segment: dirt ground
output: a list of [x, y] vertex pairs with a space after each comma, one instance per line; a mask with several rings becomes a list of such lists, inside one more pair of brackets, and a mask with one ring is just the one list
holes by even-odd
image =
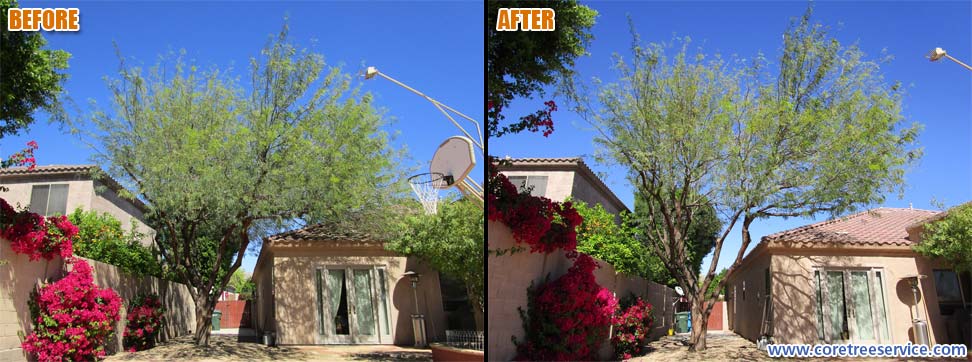
[[[764, 352], [757, 349], [755, 344], [731, 332], [710, 332], [706, 334], [707, 344], [707, 350], [698, 353], [688, 351], [688, 335], [665, 336], [656, 341], [649, 343], [649, 351], [646, 355], [634, 358], [630, 361], [647, 362], [659, 362], [678, 361], [682, 362], [697, 361], [828, 361], [853, 362], [876, 361], [941, 361], [946, 359], [918, 359], [912, 358], [908, 359], [902, 358], [898, 359], [888, 358], [881, 359], [873, 358], [868, 359], [862, 358], [771, 358]], [[961, 359], [947, 359], [951, 361], [964, 361]]]
[[174, 339], [148, 350], [133, 353], [121, 352], [107, 358], [106, 361], [263, 361], [269, 360], [288, 361], [431, 361], [431, 351], [426, 349], [416, 349], [385, 345], [355, 346], [299, 346], [269, 347], [255, 342], [243, 341], [236, 336], [224, 335], [211, 335], [210, 347], [196, 347], [192, 342], [191, 336], [185, 336]]

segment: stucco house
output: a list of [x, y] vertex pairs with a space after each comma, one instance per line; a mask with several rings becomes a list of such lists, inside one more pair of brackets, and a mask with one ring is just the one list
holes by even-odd
[[57, 214], [66, 215], [78, 208], [108, 213], [121, 221], [123, 227], [127, 229], [134, 222], [137, 230], [146, 236], [141, 243], [146, 246], [151, 245], [154, 232], [145, 222], [144, 215], [147, 211], [145, 204], [138, 200], [132, 200], [118, 196], [123, 189], [119, 183], [100, 170], [97, 165], [50, 165], [36, 167], [32, 170], [22, 167], [9, 168], [0, 170], [0, 184], [6, 187], [8, 191], [0, 192], [0, 196], [15, 207], [26, 206], [32, 211], [47, 216]]
[[533, 196], [542, 196], [555, 201], [562, 201], [569, 197], [583, 201], [590, 205], [601, 204], [608, 212], [616, 214], [622, 211], [628, 211], [627, 207], [586, 164], [580, 156], [569, 158], [507, 158], [508, 164], [500, 163], [497, 167], [498, 171], [507, 176], [510, 182], [524, 190], [528, 188]]
[[[412, 314], [424, 314], [427, 342], [445, 341], [446, 329], [476, 329], [469, 308], [457, 310], [449, 308], [442, 297], [456, 294], [449, 283], [444, 283], [436, 271], [415, 257], [408, 257], [385, 250], [383, 243], [365, 232], [331, 224], [319, 224], [275, 235], [265, 239], [253, 273], [253, 280], [256, 286], [251, 317], [258, 334], [275, 333], [277, 343], [285, 345], [344, 344], [382, 344], [413, 345], [415, 340], [413, 329]], [[419, 275], [415, 290], [407, 272], [413, 272]]]
[[[912, 246], [921, 242], [922, 225], [939, 217], [939, 212], [906, 208], [878, 208], [855, 214], [812, 224], [766, 236], [751, 250], [736, 270], [727, 277], [727, 292], [730, 330], [753, 341], [766, 334], [776, 343], [815, 344], [819, 343], [892, 344], [917, 343], [912, 319], [920, 317], [928, 323], [929, 343], [970, 343], [968, 311], [972, 304], [972, 279], [968, 274], [957, 274], [948, 265], [923, 257], [912, 250]], [[915, 302], [912, 285], [917, 280], [919, 299]]]

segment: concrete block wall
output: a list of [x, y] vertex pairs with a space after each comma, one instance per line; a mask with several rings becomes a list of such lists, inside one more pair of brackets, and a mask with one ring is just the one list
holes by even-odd
[[[66, 266], [61, 259], [29, 261], [27, 256], [15, 253], [11, 250], [9, 241], [0, 239], [0, 285], [0, 361], [23, 361], [27, 359], [20, 347], [21, 341], [20, 335], [27, 335], [32, 329], [28, 301], [35, 288], [45, 282], [57, 280], [64, 275]], [[195, 308], [186, 285], [151, 277], [136, 277], [128, 274], [111, 265], [95, 261], [84, 259], [92, 266], [94, 283], [101, 287], [110, 287], [116, 291], [125, 303], [138, 292], [154, 292], [159, 294], [166, 309], [166, 323], [160, 336], [162, 341], [189, 333], [195, 328]], [[115, 341], [109, 348], [110, 352], [122, 350], [122, 342], [126, 317], [126, 312], [124, 306], [120, 312], [120, 320], [116, 326]]]
[[[498, 257], [491, 253], [487, 256], [487, 299], [488, 305], [487, 314], [489, 326], [487, 334], [487, 354], [490, 361], [508, 361], [514, 358], [516, 353], [515, 345], [511, 342], [511, 335], [522, 341], [524, 334], [518, 308], [527, 309], [527, 288], [533, 283], [540, 284], [548, 274], [551, 281], [564, 274], [572, 264], [562, 250], [545, 255], [531, 253], [527, 250], [510, 255], [506, 254]], [[610, 290], [620, 297], [633, 293], [646, 299], [656, 308], [655, 325], [652, 329], [652, 337], [656, 338], [664, 334], [671, 325], [671, 318], [665, 316], [670, 313], [671, 303], [676, 294], [671, 288], [637, 277], [617, 273], [611, 265], [601, 260], [596, 260], [601, 267], [595, 270], [595, 278], [600, 285]], [[518, 245], [513, 238], [511, 230], [501, 223], [489, 221], [488, 226], [488, 242], [487, 246], [489, 250], [506, 249]], [[601, 358], [610, 358], [613, 354], [609, 341], [605, 341], [604, 346], [599, 353]]]

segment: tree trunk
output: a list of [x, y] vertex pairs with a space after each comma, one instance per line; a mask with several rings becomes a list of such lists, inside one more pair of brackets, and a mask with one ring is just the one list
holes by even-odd
[[194, 335], [194, 341], [197, 346], [208, 346], [212, 325], [212, 315], [216, 299], [209, 295], [201, 296], [195, 301], [196, 307], [196, 329]]
[[711, 309], [706, 308], [706, 299], [701, 299], [692, 302], [691, 316], [692, 324], [690, 340], [690, 351], [698, 352], [706, 349], [706, 340], [705, 336], [707, 331], [707, 322]]

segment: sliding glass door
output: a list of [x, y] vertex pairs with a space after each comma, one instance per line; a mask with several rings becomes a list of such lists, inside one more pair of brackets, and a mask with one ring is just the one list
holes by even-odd
[[387, 287], [385, 281], [385, 268], [378, 266], [328, 266], [318, 270], [318, 323], [319, 331], [325, 344], [388, 344], [392, 342], [389, 319]]
[[831, 343], [890, 343], [885, 302], [884, 279], [883, 271], [879, 269], [838, 269], [822, 268], [814, 271], [814, 281], [816, 285], [817, 307], [816, 305], [818, 339]]

